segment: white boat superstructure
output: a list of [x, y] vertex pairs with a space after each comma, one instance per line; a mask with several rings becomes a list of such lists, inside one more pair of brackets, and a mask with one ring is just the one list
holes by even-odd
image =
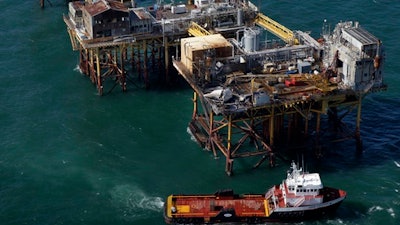
[[323, 188], [322, 182], [318, 173], [308, 173], [304, 172], [302, 168], [298, 167], [293, 161], [291, 167], [291, 171], [288, 171], [287, 177], [280, 186], [284, 199], [286, 205], [295, 207], [302, 206], [310, 205], [319, 204], [323, 202], [323, 196], [320, 192]]

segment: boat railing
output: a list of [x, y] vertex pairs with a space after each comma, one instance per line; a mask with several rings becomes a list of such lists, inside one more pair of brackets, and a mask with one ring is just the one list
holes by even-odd
[[265, 195], [265, 199], [267, 199], [267, 201], [270, 197], [271, 199], [271, 197], [274, 193], [274, 188], [270, 188], [266, 194]]
[[305, 200], [305, 196], [302, 196], [300, 197], [294, 201], [293, 206], [294, 207], [299, 207]]

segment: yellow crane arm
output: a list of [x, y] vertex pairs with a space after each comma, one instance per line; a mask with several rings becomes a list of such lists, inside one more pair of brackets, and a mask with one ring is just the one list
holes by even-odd
[[261, 13], [258, 13], [255, 19], [255, 23], [260, 26], [269, 31], [287, 43], [298, 44], [298, 40], [295, 37], [293, 31], [280, 24], [267, 16]]
[[211, 33], [205, 29], [195, 22], [192, 21], [189, 27], [188, 32], [191, 35], [196, 37], [200, 36], [204, 36], [212, 34]]

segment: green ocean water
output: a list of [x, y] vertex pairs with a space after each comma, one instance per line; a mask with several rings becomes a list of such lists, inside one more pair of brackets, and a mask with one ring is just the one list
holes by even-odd
[[[88, 78], [77, 70], [78, 54], [72, 50], [62, 15], [68, 13], [64, 0], [51, 0], [53, 6], [40, 10], [38, 1], [22, 1], [0, 0], [0, 106], [0, 224], [8, 225], [103, 224], [121, 224], [152, 225], [163, 224], [162, 209], [166, 196], [173, 193], [211, 193], [218, 189], [232, 188], [237, 192], [263, 192], [272, 185], [281, 182], [288, 168], [287, 162], [277, 160], [277, 167], [270, 168], [265, 164], [257, 169], [251, 169], [253, 162], [249, 160], [236, 160], [234, 166], [235, 174], [231, 177], [226, 176], [224, 170], [225, 162], [224, 157], [216, 159], [208, 152], [201, 149], [191, 138], [186, 129], [192, 113], [192, 90], [185, 85], [177, 85], [172, 87], [154, 86], [148, 90], [130, 85], [127, 93], [123, 93], [117, 88], [110, 94], [100, 97]], [[320, 173], [326, 186], [340, 187], [348, 192], [348, 196], [333, 218], [300, 224], [400, 224], [400, 99], [399, 95], [400, 47], [400, 2], [387, 0], [319, 1], [273, 0], [256, 2], [264, 13], [293, 30], [311, 31], [313, 36], [318, 38], [324, 18], [333, 25], [340, 21], [358, 20], [362, 26], [382, 40], [386, 50], [385, 81], [389, 86], [388, 91], [369, 95], [363, 100], [361, 131], [364, 146], [362, 154], [356, 154], [354, 141], [326, 144], [322, 158], [316, 159], [312, 153], [305, 153], [309, 171]], [[354, 125], [355, 116], [350, 115], [345, 121]], [[137, 1], [142, 6], [151, 5], [154, 1]]]

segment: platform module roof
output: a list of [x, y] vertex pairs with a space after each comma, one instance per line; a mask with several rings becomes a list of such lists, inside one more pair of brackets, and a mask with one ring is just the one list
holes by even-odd
[[76, 10], [80, 10], [86, 5], [82, 2], [78, 1], [72, 1], [74, 2], [70, 2], [69, 5], [71, 7]]
[[100, 0], [92, 4], [88, 4], [84, 6], [85, 10], [92, 16], [95, 16], [104, 12], [110, 9], [126, 12], [128, 11], [128, 9], [123, 3], [115, 1], [104, 0]]
[[362, 46], [372, 45], [376, 45], [379, 41], [379, 39], [364, 29], [360, 27], [352, 27], [343, 30], [343, 38], [350, 42], [351, 43], [355, 46], [360, 49], [362, 49]]
[[181, 45], [184, 46], [190, 46], [190, 50], [194, 51], [217, 48], [226, 47], [230, 47], [233, 45], [228, 41], [220, 34], [214, 34], [212, 35], [203, 36], [186, 38], [181, 39]]
[[346, 29], [345, 31], [362, 43], [364, 45], [374, 44], [378, 42], [380, 40], [366, 30], [361, 27], [354, 27], [352, 28]]
[[186, 68], [191, 72], [193, 72], [193, 62], [198, 59], [204, 59], [206, 51], [211, 50], [215, 50], [215, 57], [220, 58], [231, 57], [233, 53], [232, 52], [233, 47], [231, 43], [227, 40], [220, 34], [213, 34], [215, 35], [210, 35], [187, 38], [181, 39], [181, 61]]
[[132, 10], [134, 18], [134, 20], [142, 20], [151, 19], [151, 17], [149, 13], [143, 8], [133, 8]]

